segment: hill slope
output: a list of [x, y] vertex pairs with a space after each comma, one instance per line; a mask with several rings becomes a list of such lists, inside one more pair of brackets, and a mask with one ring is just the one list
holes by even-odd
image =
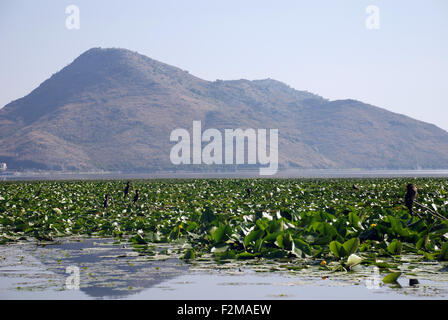
[[296, 90], [280, 82], [271, 79], [250, 81], [244, 80], [209, 82], [193, 76], [187, 72], [125, 49], [108, 49], [94, 48], [85, 52], [66, 67], [44, 82], [28, 95], [9, 104], [0, 110], [0, 161], [8, 163], [8, 167], [14, 169], [94, 170], [141, 171], [172, 168], [169, 158], [171, 148], [174, 144], [169, 141], [171, 131], [176, 128], [185, 128], [191, 132], [192, 120], [202, 120], [202, 128], [279, 128], [279, 163], [283, 167], [318, 168], [389, 168], [393, 169], [448, 168], [448, 133], [433, 125], [354, 100], [329, 101], [311, 93]]

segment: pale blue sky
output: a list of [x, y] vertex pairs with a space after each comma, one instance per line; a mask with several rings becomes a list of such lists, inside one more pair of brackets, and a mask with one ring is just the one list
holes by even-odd
[[[411, 0], [314, 0], [304, 1], [224, 0], [134, 1], [52, 0], [30, 1], [18, 0], [0, 0], [0, 107], [27, 94], [43, 81], [72, 61], [80, 54], [92, 47], [119, 47], [131, 49], [163, 62], [180, 67], [205, 80], [250, 79], [275, 78], [299, 90], [307, 90], [330, 99], [353, 98], [422, 120], [433, 123], [448, 130], [448, 0]], [[72, 3], [80, 8], [80, 30], [68, 30], [65, 26], [65, 7]], [[368, 30], [365, 26], [367, 5], [377, 5], [380, 10], [380, 30]]]

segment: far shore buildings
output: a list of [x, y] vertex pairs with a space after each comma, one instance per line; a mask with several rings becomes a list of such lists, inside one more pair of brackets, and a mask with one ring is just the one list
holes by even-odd
[[7, 167], [6, 163], [0, 163], [0, 171], [6, 171]]

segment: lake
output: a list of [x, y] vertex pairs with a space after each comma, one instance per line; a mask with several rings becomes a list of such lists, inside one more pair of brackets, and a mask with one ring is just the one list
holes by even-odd
[[[0, 246], [0, 299], [228, 299], [385, 299], [448, 299], [448, 274], [446, 266], [438, 262], [412, 263], [412, 256], [404, 268], [411, 267], [420, 284], [416, 286], [409, 286], [409, 279], [405, 277], [399, 278], [398, 284], [390, 285], [383, 284], [380, 276], [368, 268], [361, 266], [354, 272], [339, 272], [333, 273], [312, 268], [295, 271], [280, 270], [277, 263], [269, 262], [244, 261], [218, 265], [211, 259], [201, 259], [191, 264], [183, 262], [175, 253], [174, 245], [156, 244], [158, 255], [150, 257], [140, 254], [124, 243], [117, 243], [112, 239], [75, 238], [61, 240], [51, 243], [21, 242]], [[70, 278], [78, 268], [79, 273], [79, 287], [73, 287]]]
[[[8, 181], [51, 180], [108, 180], [119, 179], [123, 180], [140, 179], [167, 179], [180, 178], [184, 179], [191, 178], [261, 178], [258, 174], [258, 169], [253, 171], [220, 173], [202, 173], [184, 172], [148, 173], [144, 174], [138, 173], [82, 173], [62, 172], [58, 173], [52, 172], [10, 172], [7, 174], [0, 174], [0, 181]], [[262, 176], [268, 178], [365, 178], [410, 177], [448, 177], [448, 170], [370, 170], [342, 169], [338, 170], [322, 169], [314, 169], [302, 170], [298, 169], [296, 170], [289, 170], [279, 171], [276, 175], [270, 176]]]

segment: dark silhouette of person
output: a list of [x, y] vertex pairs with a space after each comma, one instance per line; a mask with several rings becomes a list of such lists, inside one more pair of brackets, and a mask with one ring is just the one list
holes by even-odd
[[136, 193], [133, 200], [133, 204], [136, 204], [139, 199], [139, 190], [136, 190]]
[[413, 214], [413, 204], [417, 196], [417, 188], [416, 186], [412, 184], [408, 184], [406, 187], [405, 202], [405, 204], [408, 209], [410, 214]]
[[249, 197], [251, 196], [252, 190], [251, 188], [247, 188], [246, 190]]
[[107, 195], [106, 193], [105, 198], [103, 205], [103, 208], [106, 209], [110, 206], [109, 205], [110, 197], [108, 193]]
[[126, 198], [128, 196], [130, 188], [130, 182], [127, 182], [127, 184], [124, 190], [124, 198]]

